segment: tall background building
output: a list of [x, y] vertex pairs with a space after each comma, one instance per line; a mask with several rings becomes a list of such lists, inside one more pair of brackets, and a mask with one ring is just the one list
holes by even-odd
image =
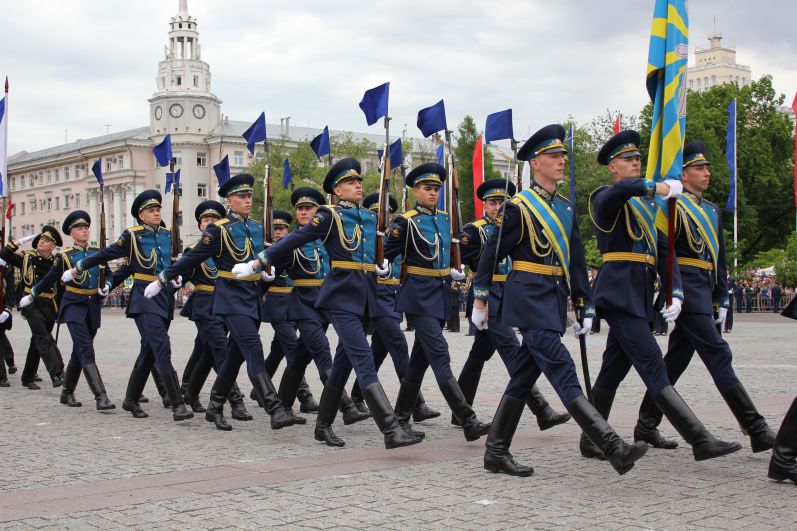
[[751, 83], [751, 70], [749, 66], [737, 64], [735, 47], [722, 46], [722, 34], [716, 31], [708, 36], [709, 46], [705, 48], [697, 48], [695, 52], [695, 64], [687, 69], [688, 90], [701, 92], [714, 86], [729, 83], [734, 83], [741, 87]]

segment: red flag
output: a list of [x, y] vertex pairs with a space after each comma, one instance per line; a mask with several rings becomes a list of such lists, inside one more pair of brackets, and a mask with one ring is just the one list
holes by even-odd
[[480, 219], [483, 215], [483, 202], [475, 195], [478, 188], [484, 181], [484, 160], [482, 136], [480, 135], [475, 143], [472, 161], [473, 188], [474, 204], [474, 213], [475, 219]]
[[[794, 183], [795, 203], [795, 207], [797, 207], [797, 162], [795, 163], [794, 178]], [[792, 104], [792, 108], [797, 116], [797, 95], [796, 93]], [[797, 154], [797, 126], [795, 132], [795, 151]]]
[[618, 112], [618, 115], [615, 121], [613, 131], [615, 135], [621, 132], [621, 116]]
[[9, 202], [6, 213], [5, 215], [6, 219], [10, 220], [12, 216], [12, 211], [14, 204], [13, 204], [10, 199]]

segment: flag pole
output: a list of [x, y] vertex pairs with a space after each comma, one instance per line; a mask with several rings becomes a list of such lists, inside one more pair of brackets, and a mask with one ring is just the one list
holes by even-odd
[[737, 161], [737, 137], [738, 133], [737, 128], [738, 121], [737, 117], [738, 113], [736, 98], [734, 98], [734, 139], [733, 137], [734, 147], [733, 151], [734, 155], [734, 177], [735, 181], [734, 202], [734, 227], [733, 231], [734, 245], [734, 276], [737, 276], [738, 260], [738, 204], [739, 182], [739, 173]]

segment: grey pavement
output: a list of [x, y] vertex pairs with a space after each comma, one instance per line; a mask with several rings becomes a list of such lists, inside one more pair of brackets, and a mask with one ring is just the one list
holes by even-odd
[[[233, 432], [218, 432], [200, 416], [177, 424], [161, 406], [151, 382], [145, 392], [153, 400], [144, 406], [151, 418], [138, 420], [120, 409], [127, 378], [139, 346], [134, 323], [115, 310], [107, 311], [97, 341], [98, 364], [117, 410], [100, 414], [82, 378], [76, 393], [84, 407], [71, 409], [58, 404], [59, 391], [43, 381], [41, 392], [21, 388], [18, 373], [10, 377], [12, 388], [0, 390], [2, 433], [0, 440], [0, 527], [12, 529], [88, 529], [92, 528], [201, 529], [282, 527], [299, 528], [506, 528], [675, 529], [796, 528], [795, 486], [772, 482], [765, 477], [770, 451], [754, 455], [698, 357], [676, 387], [714, 434], [743, 443], [743, 451], [717, 460], [696, 463], [685, 443], [675, 451], [651, 450], [626, 476], [618, 476], [607, 463], [580, 458], [577, 447], [579, 432], [573, 422], [541, 433], [530, 414], [524, 415], [512, 449], [518, 461], [534, 466], [535, 474], [527, 479], [491, 474], [482, 469], [483, 440], [466, 444], [460, 430], [449, 425], [450, 414], [429, 373], [423, 390], [428, 402], [444, 414], [419, 426], [428, 436], [422, 444], [397, 450], [384, 451], [380, 434], [371, 420], [345, 427], [338, 421], [336, 431], [348, 444], [337, 450], [313, 441], [313, 414], [307, 425], [271, 431], [266, 414], [247, 399], [254, 422], [233, 422]], [[773, 314], [737, 314], [735, 330], [726, 337], [734, 350], [736, 372], [775, 430], [797, 391], [797, 324]], [[629, 440], [644, 387], [633, 371], [621, 388], [610, 422]], [[508, 377], [497, 355], [486, 366], [474, 409], [482, 419], [491, 419]], [[193, 344], [194, 325], [178, 317], [171, 329], [174, 364], [180, 374]], [[472, 338], [447, 332], [455, 374], [464, 363]], [[21, 368], [29, 337], [26, 324], [18, 318], [10, 335]], [[607, 326], [601, 334], [589, 336], [590, 370], [596, 376]], [[379, 374], [390, 397], [394, 398], [399, 385], [389, 359]], [[539, 381], [540, 388], [557, 409], [562, 407], [547, 381]], [[322, 387], [313, 365], [307, 379], [318, 398]], [[59, 343], [66, 359], [72, 345], [65, 329]], [[576, 342], [568, 333], [564, 340], [580, 367]], [[250, 387], [243, 370], [238, 382], [247, 395]], [[267, 324], [261, 331], [266, 346], [273, 335]], [[665, 420], [663, 432], [675, 435]], [[206, 403], [210, 382], [200, 398]]]

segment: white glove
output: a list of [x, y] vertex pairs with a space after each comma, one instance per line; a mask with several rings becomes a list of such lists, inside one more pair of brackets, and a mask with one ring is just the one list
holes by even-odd
[[178, 275], [179, 276], [175, 278], [170, 281], [170, 285], [171, 284], [173, 288], [178, 289], [182, 286], [182, 277]]
[[1, 257], [0, 260], [0, 267], [6, 267], [7, 263]]
[[661, 313], [667, 322], [670, 323], [676, 321], [681, 311], [682, 305], [682, 300], [678, 298], [673, 298], [671, 305], [661, 310]]
[[389, 263], [387, 259], [383, 259], [381, 266], [379, 265], [376, 266], [375, 269], [378, 276], [384, 276], [388, 275], [390, 271], [389, 267]]
[[64, 272], [61, 277], [61, 281], [65, 283], [71, 282], [74, 278], [74, 276], [71, 269], [69, 269]]
[[261, 278], [266, 282], [270, 282], [274, 280], [276, 275], [275, 276], [275, 271], [274, 266], [270, 267], [268, 272], [264, 270], [261, 274]]
[[487, 305], [482, 309], [478, 309], [474, 306], [471, 312], [471, 322], [475, 325], [478, 330], [484, 330], [488, 328], [488, 318], [489, 318]]
[[33, 298], [31, 294], [25, 296], [20, 300], [19, 304], [20, 308], [24, 308], [32, 304], [33, 302]]
[[580, 336], [584, 336], [590, 332], [592, 328], [592, 324], [593, 320], [592, 317], [583, 317], [583, 325], [579, 325], [577, 321], [574, 322], [573, 327], [574, 334], [577, 339]]
[[667, 179], [663, 183], [669, 186], [669, 193], [663, 198], [666, 199], [677, 198], [681, 196], [683, 192], [683, 187], [682, 183], [678, 180], [674, 179]]
[[33, 234], [20, 238], [17, 242], [19, 246], [23, 245], [28, 242], [31, 241], [36, 238], [39, 234]]
[[450, 271], [450, 275], [453, 281], [460, 281], [465, 279], [465, 275], [461, 268], [459, 269], [451, 268]]
[[718, 310], [718, 317], [719, 318], [715, 319], [715, 323], [718, 324], [722, 325], [723, 330], [724, 329], [728, 311], [728, 309], [721, 306]]
[[2, 311], [4, 312], [0, 313], [0, 324], [2, 324], [10, 318], [10, 313], [7, 311]]
[[148, 284], [144, 292], [144, 296], [148, 299], [152, 298], [159, 294], [162, 289], [162, 286], [159, 281], [155, 280]]
[[101, 297], [106, 297], [110, 292], [110, 285], [106, 284], [102, 287], [98, 287], [97, 292]]
[[254, 268], [252, 267], [251, 262], [246, 262], [234, 265], [231, 271], [237, 278], [242, 278], [249, 277], [255, 274]]

